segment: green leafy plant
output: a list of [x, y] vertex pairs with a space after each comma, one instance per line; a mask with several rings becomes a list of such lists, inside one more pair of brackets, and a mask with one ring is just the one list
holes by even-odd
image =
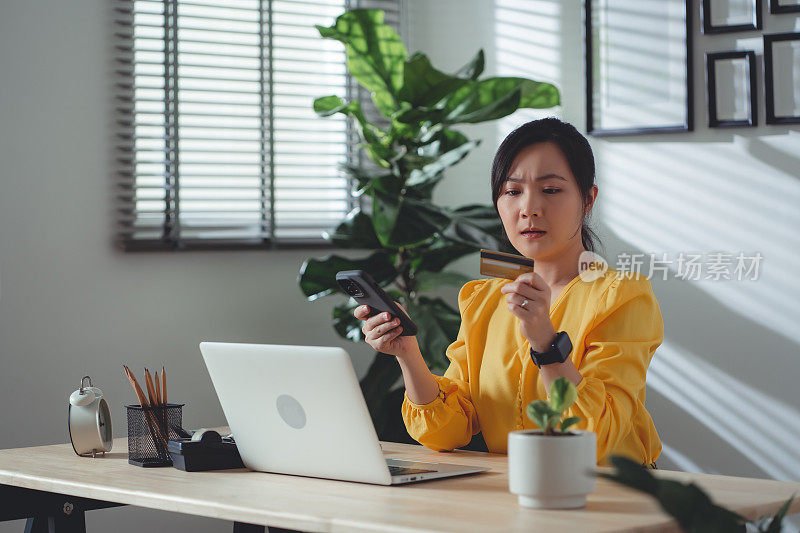
[[598, 477], [606, 478], [650, 495], [658, 501], [663, 510], [675, 519], [683, 530], [691, 533], [698, 532], [714, 533], [755, 531], [765, 533], [780, 533], [783, 519], [795, 495], [785, 502], [773, 517], [765, 516], [752, 521], [734, 512], [713, 503], [708, 495], [694, 483], [683, 483], [654, 476], [648, 468], [626, 457], [614, 455], [608, 458], [615, 469], [614, 473], [597, 473]]
[[580, 417], [570, 417], [562, 420], [562, 413], [568, 409], [577, 399], [576, 387], [571, 381], [564, 377], [559, 377], [551, 382], [548, 393], [549, 397], [548, 401], [542, 400], [536, 400], [527, 405], [526, 414], [537, 426], [541, 428], [544, 435], [564, 435], [569, 427], [580, 421]]
[[[338, 270], [362, 269], [369, 272], [390, 296], [402, 304], [419, 327], [418, 339], [423, 356], [433, 371], [447, 368], [446, 348], [457, 336], [460, 320], [459, 312], [441, 298], [425, 295], [432, 290], [463, 285], [469, 278], [447, 267], [453, 261], [482, 248], [513, 251], [509, 244], [501, 239], [502, 225], [493, 206], [473, 204], [454, 208], [437, 205], [431, 200], [434, 189], [444, 177], [443, 172], [463, 159], [481, 141], [470, 140], [453, 126], [496, 120], [522, 108], [548, 108], [559, 104], [559, 91], [554, 85], [518, 77], [481, 77], [485, 65], [484, 50], [452, 75], [436, 69], [424, 53], [417, 52], [410, 56], [398, 34], [384, 22], [384, 13], [379, 10], [351, 10], [339, 16], [331, 27], [316, 26], [322, 37], [343, 42], [350, 74], [371, 93], [372, 102], [385, 119], [385, 127], [368, 121], [359, 101], [346, 102], [334, 94], [317, 98], [312, 106], [320, 118], [342, 113], [351, 119], [360, 137], [359, 146], [373, 163], [369, 166], [342, 165], [354, 184], [352, 193], [361, 203], [326, 238], [340, 248], [368, 251], [358, 258], [335, 255], [308, 259], [301, 268], [298, 281], [303, 294], [311, 301], [332, 294], [343, 294], [334, 278]], [[409, 441], [399, 413], [404, 391], [398, 384], [400, 369], [392, 357], [376, 356], [361, 385], [379, 436], [382, 440]], [[352, 316], [356, 303], [351, 298], [333, 307], [333, 327], [340, 336], [355, 341], [362, 341], [361, 322]]]

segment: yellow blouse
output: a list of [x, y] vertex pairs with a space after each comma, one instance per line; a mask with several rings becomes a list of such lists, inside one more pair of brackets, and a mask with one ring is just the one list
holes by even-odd
[[[618, 271], [610, 267], [602, 277], [588, 282], [577, 276], [564, 288], [550, 309], [550, 318], [556, 331], [567, 331], [573, 346], [570, 358], [583, 377], [577, 388], [577, 401], [563, 414], [563, 418], [579, 416], [582, 420], [571, 427], [597, 433], [597, 465], [607, 466], [610, 453], [625, 455], [644, 464], [654, 463], [661, 453], [661, 442], [651, 418], [645, 407], [645, 381], [647, 369], [654, 353], [663, 340], [663, 319], [649, 280], [641, 275], [618, 276]], [[402, 405], [402, 416], [409, 434], [421, 444], [436, 451], [449, 451], [469, 443], [473, 435], [481, 431], [490, 453], [507, 453], [507, 436], [510, 431], [537, 427], [525, 414], [526, 405], [537, 399], [548, 399], [537, 367], [529, 356], [530, 344], [521, 333], [518, 319], [508, 310], [505, 295], [499, 291], [508, 279], [482, 279], [468, 282], [461, 289], [458, 296], [461, 324], [457, 339], [445, 350], [450, 364], [443, 376], [434, 376], [439, 384], [439, 396], [427, 405], [414, 404], [406, 395]]]

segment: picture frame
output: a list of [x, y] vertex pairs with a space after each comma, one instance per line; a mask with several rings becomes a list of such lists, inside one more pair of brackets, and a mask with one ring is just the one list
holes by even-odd
[[795, 81], [800, 78], [800, 33], [796, 32], [763, 35], [764, 53], [764, 86], [766, 109], [766, 124], [795, 124], [800, 123], [800, 89]]
[[800, 12], [800, 0], [770, 0], [769, 6], [770, 14], [778, 14], [793, 13]]
[[[762, 30], [762, 0], [702, 0], [702, 29], [704, 34], [715, 34], [732, 32]], [[727, 11], [728, 19], [723, 25], [717, 22], [725, 15], [720, 11]]]
[[708, 113], [708, 124], [710, 128], [729, 127], [751, 127], [757, 125], [756, 67], [754, 51], [724, 51], [706, 53], [706, 70]]
[[662, 0], [632, 3], [627, 0], [584, 0], [584, 26], [587, 133], [594, 136], [602, 136], [684, 132], [693, 130], [692, 8], [690, 0]]

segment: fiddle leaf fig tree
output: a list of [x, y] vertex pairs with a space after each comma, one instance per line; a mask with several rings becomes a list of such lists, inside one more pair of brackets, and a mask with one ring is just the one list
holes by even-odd
[[[502, 225], [493, 206], [473, 204], [455, 208], [438, 205], [432, 201], [433, 191], [444, 177], [444, 172], [464, 159], [481, 141], [468, 139], [456, 126], [499, 119], [521, 108], [549, 108], [559, 104], [559, 90], [551, 84], [518, 77], [481, 77], [486, 63], [483, 50], [453, 74], [436, 69], [427, 56], [419, 51], [410, 56], [399, 36], [384, 20], [383, 11], [362, 9], [343, 12], [330, 27], [316, 26], [322, 38], [338, 40], [344, 45], [348, 72], [369, 91], [375, 107], [385, 118], [380, 125], [369, 122], [358, 100], [346, 101], [335, 95], [317, 97], [312, 105], [318, 116], [347, 115], [358, 132], [361, 149], [375, 165], [364, 166], [342, 165], [341, 169], [352, 179], [352, 195], [359, 198], [359, 205], [326, 238], [339, 248], [363, 251], [357, 258], [334, 255], [306, 260], [298, 277], [301, 291], [310, 301], [333, 294], [344, 295], [334, 277], [338, 270], [364, 269], [394, 298], [405, 307], [419, 327], [418, 341], [423, 355], [432, 371], [447, 368], [446, 348], [456, 338], [460, 322], [459, 312], [439, 297], [424, 294], [447, 286], [457, 290], [468, 278], [448, 268], [453, 261], [482, 248], [514, 251], [501, 237]], [[408, 441], [400, 416], [403, 388], [398, 386], [400, 370], [393, 358], [377, 355], [361, 384], [380, 439]], [[332, 316], [334, 330], [341, 336], [356, 342], [363, 340], [360, 321], [352, 316], [356, 303], [351, 299], [335, 304]]]

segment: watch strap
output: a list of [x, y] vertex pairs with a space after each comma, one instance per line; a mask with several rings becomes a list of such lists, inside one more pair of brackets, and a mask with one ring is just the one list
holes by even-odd
[[539, 366], [564, 362], [572, 350], [572, 344], [566, 331], [562, 331], [558, 333], [549, 350], [544, 352], [536, 352], [531, 347], [530, 352], [531, 358], [538, 368]]

